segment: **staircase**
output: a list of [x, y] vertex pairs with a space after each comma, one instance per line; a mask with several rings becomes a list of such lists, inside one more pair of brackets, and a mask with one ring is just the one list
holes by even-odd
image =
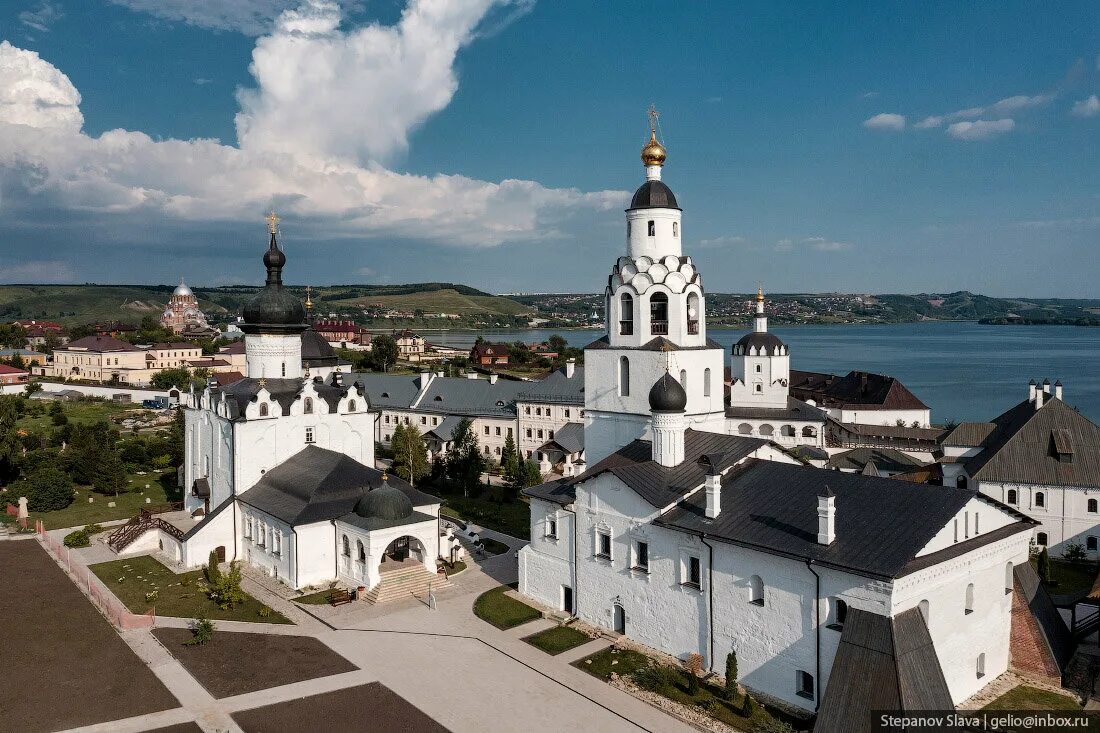
[[116, 553], [121, 552], [147, 531], [160, 528], [179, 541], [183, 539], [183, 531], [146, 510], [142, 509], [137, 516], [133, 517], [130, 521], [109, 535], [107, 539], [108, 546]]
[[365, 599], [373, 604], [403, 599], [413, 596], [424, 598], [428, 595], [429, 585], [433, 591], [453, 587], [454, 583], [440, 576], [429, 572], [419, 565], [409, 567], [386, 572], [381, 575], [381, 581], [365, 595]]

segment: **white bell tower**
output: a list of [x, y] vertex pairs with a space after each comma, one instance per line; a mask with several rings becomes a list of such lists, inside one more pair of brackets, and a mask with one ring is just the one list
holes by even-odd
[[773, 408], [786, 408], [789, 392], [790, 365], [789, 347], [775, 334], [769, 333], [763, 291], [759, 289], [756, 298], [752, 332], [741, 338], [732, 348], [731, 369], [730, 405], [740, 407], [753, 406]]
[[651, 426], [647, 389], [668, 370], [686, 390], [685, 426], [724, 432], [723, 351], [706, 337], [705, 306], [702, 280], [691, 258], [682, 254], [682, 211], [671, 189], [661, 179], [667, 152], [657, 137], [658, 114], [651, 106], [649, 136], [641, 152], [646, 177], [626, 210], [626, 253], [614, 263], [605, 291], [606, 335], [586, 348], [586, 457], [590, 465], [638, 437], [649, 437]]

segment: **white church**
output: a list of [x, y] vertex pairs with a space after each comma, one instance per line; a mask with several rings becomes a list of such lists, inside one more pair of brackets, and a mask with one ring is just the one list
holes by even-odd
[[626, 211], [626, 252], [613, 263], [606, 290], [607, 334], [585, 348], [584, 439], [589, 467], [582, 473], [525, 490], [531, 502], [531, 543], [519, 553], [519, 591], [533, 600], [682, 659], [700, 653], [708, 670], [723, 674], [728, 653], [736, 653], [742, 683], [757, 695], [818, 715], [818, 731], [857, 730], [871, 710], [946, 709], [972, 696], [1009, 667], [1012, 607], [1021, 575], [1030, 582], [1029, 547], [1036, 521], [991, 496], [956, 487], [927, 486], [811, 467], [789, 453], [776, 435], [759, 434], [759, 424], [780, 417], [803, 438], [820, 418], [809, 411], [801, 424], [793, 410], [813, 407], [788, 396], [789, 349], [768, 330], [762, 295], [758, 297], [753, 331], [733, 347], [730, 409], [723, 401], [724, 351], [707, 337], [705, 292], [697, 265], [683, 251], [682, 210], [661, 176], [666, 154], [652, 127], [642, 155], [646, 176]]

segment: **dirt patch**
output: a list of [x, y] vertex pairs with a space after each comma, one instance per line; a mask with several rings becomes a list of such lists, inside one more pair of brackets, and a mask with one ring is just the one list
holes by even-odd
[[0, 730], [51, 731], [95, 724], [178, 707], [179, 703], [35, 540], [0, 542], [0, 624], [3, 628], [4, 693], [0, 698]]
[[360, 733], [448, 733], [446, 729], [410, 703], [379, 682], [368, 684], [278, 703], [272, 705], [234, 713], [232, 717], [246, 733], [269, 733], [276, 730], [354, 730]]
[[156, 729], [149, 731], [145, 733], [204, 733], [202, 729], [197, 723], [192, 721], [192, 722], [181, 723]]
[[159, 628], [152, 632], [177, 660], [216, 698], [223, 698], [315, 678], [358, 670], [356, 666], [313, 637], [216, 631], [212, 640], [203, 645], [188, 646], [183, 643], [193, 637], [189, 629]]

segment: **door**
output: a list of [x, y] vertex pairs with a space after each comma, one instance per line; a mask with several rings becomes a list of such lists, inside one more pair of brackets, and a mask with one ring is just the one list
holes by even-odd
[[225, 562], [225, 558], [226, 554], [225, 546], [217, 546], [216, 551], [219, 564]]
[[573, 613], [573, 589], [567, 586], [563, 586], [563, 607], [561, 609], [571, 614]]
[[614, 631], [620, 634], [626, 634], [626, 617], [624, 608], [620, 604], [616, 603], [614, 606]]

